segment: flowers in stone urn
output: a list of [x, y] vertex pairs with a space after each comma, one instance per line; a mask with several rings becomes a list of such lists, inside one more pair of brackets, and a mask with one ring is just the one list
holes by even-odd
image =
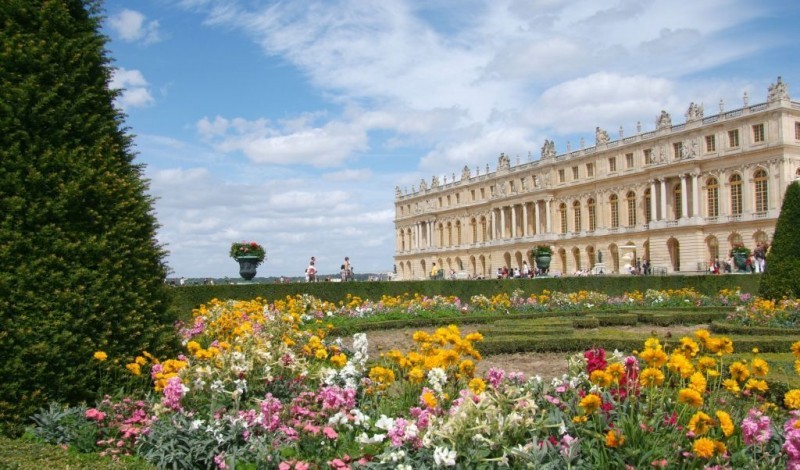
[[231, 258], [238, 259], [243, 257], [256, 258], [257, 264], [261, 264], [264, 260], [266, 256], [265, 249], [261, 245], [254, 241], [247, 242], [244, 241], [240, 242], [236, 242], [232, 243], [229, 254]]
[[734, 243], [731, 250], [731, 255], [738, 256], [746, 258], [750, 256], [751, 252], [749, 248], [745, 247], [743, 243], [739, 242], [740, 243]]
[[535, 257], [540, 256], [552, 256], [552, 248], [548, 245], [540, 244], [533, 248], [530, 252], [531, 256]]

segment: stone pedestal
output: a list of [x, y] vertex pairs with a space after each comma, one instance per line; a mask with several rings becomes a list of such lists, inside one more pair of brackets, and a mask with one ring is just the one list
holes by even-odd
[[602, 263], [596, 263], [592, 269], [591, 274], [595, 275], [599, 275], [608, 274], [609, 273], [608, 269], [605, 264], [605, 263], [600, 262]]

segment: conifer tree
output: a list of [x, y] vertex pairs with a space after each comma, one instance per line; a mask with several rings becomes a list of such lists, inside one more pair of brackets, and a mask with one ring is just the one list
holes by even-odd
[[[94, 399], [102, 369], [119, 359], [119, 368], [143, 349], [157, 354], [173, 346], [173, 318], [169, 318], [165, 280], [164, 250], [155, 239], [157, 225], [142, 166], [134, 162], [130, 137], [123, 126], [123, 115], [112, 105], [117, 93], [109, 89], [110, 63], [100, 31], [99, 2], [91, 0], [5, 0], [0, 3], [0, 375], [0, 427], [8, 431], [49, 400], [72, 402]], [[106, 351], [110, 360], [104, 363], [91, 359], [95, 351]]]
[[800, 298], [800, 182], [796, 181], [788, 185], [783, 201], [773, 238], [772, 245], [766, 258], [766, 267], [761, 279], [759, 289], [759, 295], [766, 298], [777, 300], [786, 297], [793, 299]]

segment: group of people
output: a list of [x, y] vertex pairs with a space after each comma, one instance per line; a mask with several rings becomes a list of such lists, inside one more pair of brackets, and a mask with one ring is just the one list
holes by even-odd
[[629, 273], [632, 275], [651, 275], [652, 273], [651, 264], [647, 258], [637, 258], [635, 264], [632, 264], [629, 268]]
[[[766, 256], [771, 246], [765, 242], [759, 242], [756, 247], [745, 260], [745, 267], [744, 271], [748, 273], [764, 273], [766, 266]], [[709, 263], [709, 272], [713, 274], [730, 273], [734, 271], [735, 263], [733, 249], [728, 254], [727, 259], [720, 260], [719, 258], [711, 259]]]
[[[344, 257], [344, 262], [340, 268], [340, 278], [342, 282], [354, 280], [354, 273], [353, 268], [349, 260], [349, 257]], [[318, 271], [316, 265], [316, 260], [315, 256], [311, 256], [308, 267], [306, 268], [305, 275], [306, 282], [317, 282], [318, 278]]]
[[497, 269], [497, 279], [524, 278], [532, 278], [538, 276], [543, 276], [548, 274], [549, 268], [540, 268], [532, 269], [527, 263], [527, 261], [523, 261], [521, 269], [520, 267], [509, 268], [505, 266]]

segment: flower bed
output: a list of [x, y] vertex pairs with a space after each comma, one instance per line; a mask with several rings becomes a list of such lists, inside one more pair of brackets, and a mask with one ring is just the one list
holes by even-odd
[[[119, 455], [133, 453], [158, 466], [237, 468], [352, 468], [495, 467], [500, 465], [565, 468], [703, 468], [716, 465], [729, 468], [773, 468], [800, 464], [800, 426], [796, 410], [800, 408], [800, 390], [790, 390], [776, 402], [770, 402], [770, 366], [757, 352], [744, 359], [731, 359], [736, 345], [731, 339], [700, 330], [694, 336], [667, 340], [648, 339], [638, 353], [629, 357], [595, 348], [572, 358], [570, 374], [550, 382], [496, 369], [476, 377], [476, 363], [482, 359], [477, 347], [484, 339], [478, 332], [463, 336], [456, 326], [441, 327], [432, 333], [416, 332], [412, 351], [389, 351], [380, 358], [367, 358], [366, 334], [356, 335], [352, 346], [327, 338], [328, 327], [315, 317], [316, 299], [292, 299], [269, 304], [261, 299], [248, 302], [212, 302], [196, 311], [194, 322], [180, 330], [187, 350], [182, 356], [158, 360], [144, 355], [127, 365], [129, 373], [150, 374], [154, 394], [148, 399], [106, 400], [66, 422], [45, 419], [36, 430], [40, 436], [61, 436], [66, 444]], [[790, 350], [800, 357], [799, 341]], [[80, 426], [80, 433], [62, 431]], [[103, 362], [112, 367], [115, 357]]]

